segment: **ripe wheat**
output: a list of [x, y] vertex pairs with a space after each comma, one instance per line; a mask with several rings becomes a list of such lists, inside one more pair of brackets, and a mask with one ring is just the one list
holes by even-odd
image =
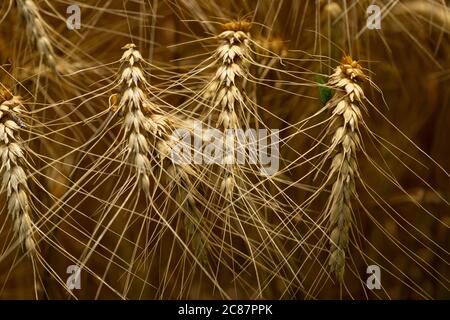
[[332, 158], [329, 174], [330, 179], [333, 183], [327, 206], [329, 212], [331, 231], [330, 239], [331, 245], [330, 265], [339, 282], [343, 282], [345, 265], [345, 259], [349, 241], [349, 234], [352, 223], [352, 198], [356, 196], [355, 178], [358, 174], [357, 158], [356, 154], [361, 147], [359, 128], [359, 123], [362, 118], [361, 107], [363, 93], [360, 83], [365, 77], [359, 64], [350, 57], [346, 57], [341, 64], [330, 77], [328, 84], [336, 93], [326, 106], [332, 113], [330, 120], [328, 131], [333, 137], [327, 154], [331, 154]]
[[[366, 28], [368, 1], [189, 1], [86, 1], [77, 3], [82, 11], [81, 30], [68, 30], [65, 19], [70, 0], [11, 0], [0, 3], [0, 81], [14, 93], [3, 91], [0, 104], [0, 143], [3, 208], [0, 225], [0, 297], [12, 298], [183, 298], [268, 298], [446, 298], [449, 290], [449, 217], [448, 130], [449, 8], [441, 1], [376, 1], [382, 12], [382, 31]], [[196, 126], [224, 134], [230, 129], [279, 129], [279, 170], [264, 175], [255, 164], [233, 162], [231, 153], [218, 163], [209, 163], [206, 150], [216, 138], [197, 134]], [[365, 267], [375, 264], [382, 269], [382, 290], [367, 290]], [[67, 266], [79, 265], [83, 290], [69, 290], [65, 283]], [[172, 156], [181, 145], [203, 162], [176, 163]], [[178, 129], [200, 141], [198, 148], [177, 134]], [[244, 147], [251, 139], [232, 142], [235, 149]], [[15, 27], [17, 12], [24, 22]], [[407, 49], [411, 59], [402, 59]], [[27, 102], [25, 111], [19, 96]], [[33, 253], [30, 260], [23, 251]], [[21, 37], [22, 24], [27, 32]]]
[[26, 151], [22, 142], [19, 137], [20, 130], [26, 128], [25, 123], [20, 118], [23, 111], [23, 106], [20, 100], [20, 97], [14, 96], [6, 89], [1, 89], [0, 98], [0, 146], [2, 182], [1, 187], [2, 191], [6, 193], [8, 200], [8, 212], [14, 224], [14, 230], [22, 246], [27, 253], [32, 253], [35, 248], [35, 242], [33, 238], [33, 224], [30, 216], [31, 212], [31, 205], [29, 197], [29, 190], [27, 182], [28, 176], [27, 171]]

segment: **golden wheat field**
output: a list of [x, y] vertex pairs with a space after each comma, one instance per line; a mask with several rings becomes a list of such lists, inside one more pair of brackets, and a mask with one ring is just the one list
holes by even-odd
[[445, 0], [201, 0], [1, 0], [0, 13], [0, 299], [450, 299], [450, 2]]

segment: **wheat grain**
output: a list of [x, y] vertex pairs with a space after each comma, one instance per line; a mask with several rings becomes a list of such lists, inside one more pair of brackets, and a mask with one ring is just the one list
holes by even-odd
[[30, 253], [35, 249], [35, 242], [32, 235], [33, 224], [30, 216], [31, 208], [28, 192], [26, 163], [24, 149], [18, 135], [20, 129], [25, 127], [24, 123], [20, 118], [23, 106], [19, 97], [13, 95], [5, 89], [0, 94], [0, 144], [1, 166], [0, 172], [3, 176], [1, 186], [2, 192], [6, 192], [8, 200], [8, 212], [14, 222], [14, 229], [24, 250]]
[[365, 78], [360, 65], [350, 57], [346, 57], [341, 65], [336, 68], [328, 83], [336, 92], [327, 105], [332, 113], [328, 129], [329, 133], [333, 135], [329, 151], [334, 153], [329, 173], [329, 177], [333, 182], [331, 193], [327, 205], [331, 230], [330, 240], [331, 244], [331, 252], [329, 265], [339, 281], [343, 281], [345, 266], [345, 259], [349, 241], [349, 233], [352, 223], [352, 208], [351, 204], [352, 198], [356, 193], [355, 186], [355, 177], [358, 171], [356, 153], [361, 148], [358, 126], [358, 122], [363, 118], [359, 105], [363, 96], [363, 92], [358, 82]]

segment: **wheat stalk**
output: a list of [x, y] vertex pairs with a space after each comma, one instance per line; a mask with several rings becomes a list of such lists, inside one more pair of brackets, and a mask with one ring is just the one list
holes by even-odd
[[27, 183], [27, 172], [26, 168], [25, 153], [22, 144], [18, 135], [19, 130], [26, 126], [19, 117], [22, 112], [23, 106], [19, 97], [13, 95], [6, 90], [2, 90], [0, 97], [0, 144], [1, 166], [0, 172], [3, 176], [1, 186], [2, 192], [6, 191], [8, 202], [8, 212], [14, 222], [14, 229], [24, 249], [28, 252], [32, 252], [35, 248], [35, 243], [32, 234], [33, 224], [30, 215], [31, 210], [29, 196], [29, 191]]
[[356, 193], [355, 184], [355, 177], [358, 171], [356, 153], [361, 147], [358, 126], [358, 122], [363, 119], [359, 104], [363, 96], [363, 91], [358, 82], [365, 78], [360, 65], [350, 57], [346, 57], [341, 65], [337, 67], [329, 80], [328, 85], [336, 91], [332, 99], [327, 104], [327, 108], [332, 111], [328, 131], [333, 136], [331, 145], [328, 154], [334, 153], [329, 172], [329, 176], [333, 183], [327, 206], [330, 219], [331, 233], [330, 237], [331, 247], [331, 253], [329, 263], [333, 272], [339, 281], [343, 281], [346, 253], [349, 242], [349, 233], [352, 223], [352, 211], [351, 200]]
[[46, 65], [54, 71], [56, 70], [56, 56], [50, 39], [46, 30], [46, 25], [40, 13], [38, 8], [33, 0], [16, 0], [17, 6], [21, 15], [26, 22], [26, 26], [27, 32], [32, 42], [36, 47], [39, 53]]

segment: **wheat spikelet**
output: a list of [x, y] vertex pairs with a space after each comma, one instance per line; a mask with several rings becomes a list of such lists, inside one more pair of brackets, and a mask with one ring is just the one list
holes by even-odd
[[358, 128], [358, 122], [363, 118], [359, 105], [363, 96], [363, 92], [358, 82], [364, 79], [364, 75], [359, 64], [350, 57], [346, 57], [341, 65], [336, 68], [328, 83], [330, 87], [336, 90], [334, 97], [329, 101], [327, 106], [332, 112], [328, 130], [333, 135], [330, 151], [334, 153], [329, 173], [333, 183], [327, 206], [330, 218], [331, 232], [330, 238], [331, 244], [331, 254], [329, 263], [333, 272], [339, 281], [343, 281], [345, 266], [345, 258], [349, 240], [349, 233], [352, 223], [352, 208], [351, 204], [352, 198], [356, 193], [355, 186], [355, 177], [358, 173], [356, 152], [361, 147]]
[[32, 42], [36, 47], [45, 64], [54, 71], [56, 70], [56, 56], [50, 39], [46, 30], [45, 22], [42, 17], [40, 13], [38, 8], [33, 0], [16, 0], [17, 6], [21, 15], [26, 22], [26, 26], [27, 32]]
[[19, 97], [11, 95], [9, 91], [3, 90], [0, 94], [0, 146], [2, 182], [1, 187], [2, 191], [6, 191], [8, 202], [8, 212], [14, 222], [14, 229], [24, 250], [30, 253], [35, 249], [35, 243], [32, 234], [32, 222], [30, 216], [30, 202], [28, 194], [27, 176], [26, 169], [26, 162], [24, 158], [24, 151], [18, 136], [18, 131], [26, 126], [19, 117], [22, 111], [22, 104]]

